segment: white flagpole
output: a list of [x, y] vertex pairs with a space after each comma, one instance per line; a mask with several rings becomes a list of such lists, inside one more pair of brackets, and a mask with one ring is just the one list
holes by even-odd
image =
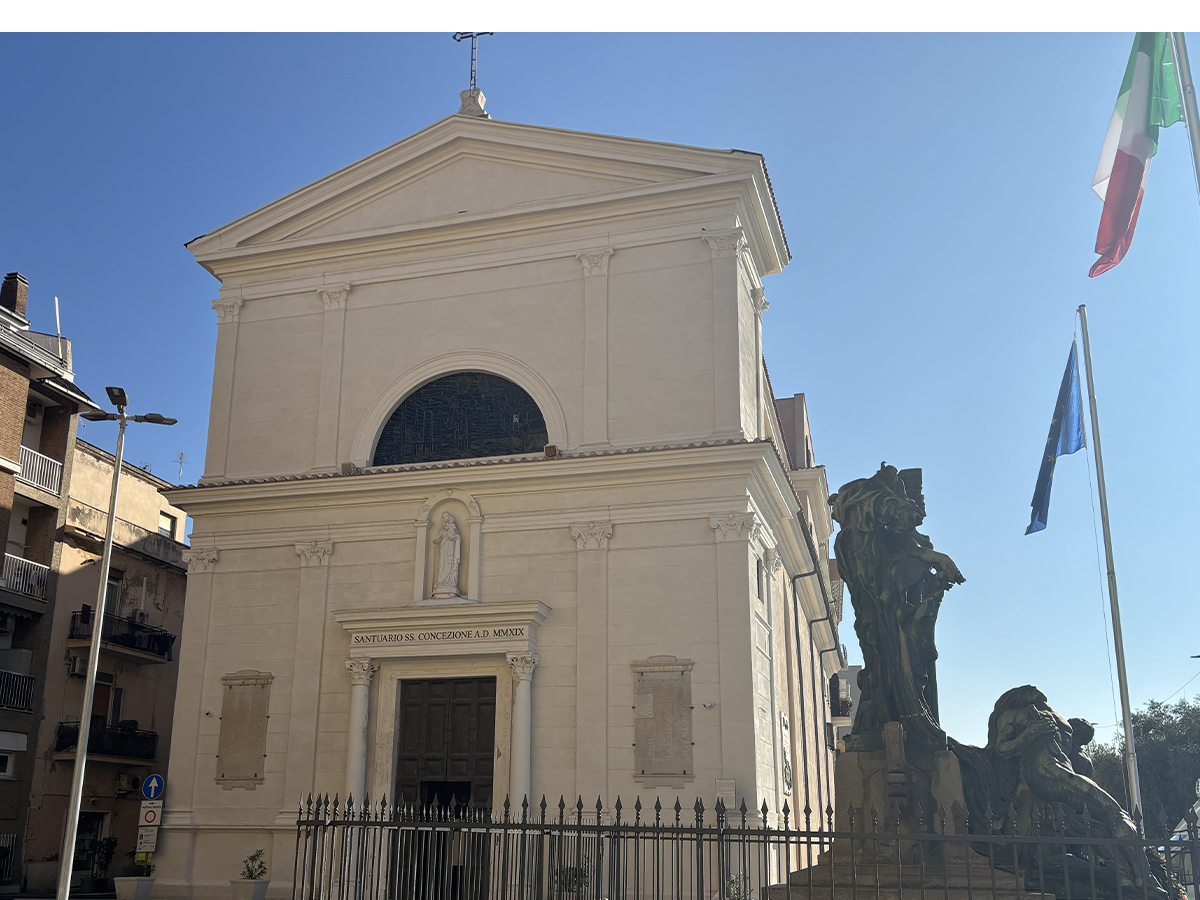
[[1118, 599], [1114, 560], [1111, 540], [1108, 509], [1099, 430], [1085, 305], [1080, 305], [1077, 310], [1080, 317], [1093, 437], [1092, 446], [1095, 460], [1107, 570], [1109, 593], [1125, 743], [1125, 762], [1131, 809], [1135, 818], [1142, 805], [1135, 746], [1133, 734]]
[[1198, 112], [1196, 93], [1192, 78], [1185, 40], [1183, 32], [1171, 33], [1172, 45], [1185, 113], [1185, 125], [1188, 132], [1198, 192], [1200, 192], [1200, 112]]

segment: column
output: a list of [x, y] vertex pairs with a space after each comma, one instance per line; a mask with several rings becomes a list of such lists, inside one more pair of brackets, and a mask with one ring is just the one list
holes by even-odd
[[589, 798], [599, 796], [608, 801], [608, 595], [607, 550], [613, 531], [613, 523], [590, 523], [570, 526], [570, 532], [577, 545], [577, 595], [576, 742], [576, 794]]
[[346, 301], [352, 285], [348, 284], [324, 285], [316, 289], [324, 308], [321, 372], [313, 471], [335, 471], [338, 465], [337, 453], [340, 424], [340, 410]]
[[756, 431], [756, 437], [761, 438], [765, 437], [764, 417], [764, 383], [763, 364], [762, 319], [763, 315], [769, 308], [769, 304], [761, 287], [751, 289], [752, 308], [755, 316], [755, 355], [754, 359], [755, 375], [756, 417], [755, 423]]
[[751, 576], [750, 542], [758, 536], [761, 526], [753, 512], [737, 512], [711, 516], [709, 521], [716, 543], [717, 608], [722, 777], [735, 779], [735, 796], [753, 799], [756, 793], [755, 705], [753, 701], [753, 639], [750, 608]]
[[369, 692], [372, 675], [379, 668], [369, 659], [346, 659], [345, 664], [350, 673], [351, 688], [347, 746], [345, 796], [352, 796], [361, 804], [366, 788], [366, 768], [369, 708]]
[[329, 561], [334, 549], [333, 541], [309, 541], [294, 544], [300, 567], [300, 579], [297, 606], [296, 640], [292, 674], [283, 803], [277, 823], [294, 823], [297, 801], [314, 790], [326, 612]]
[[538, 661], [537, 653], [507, 653], [507, 662], [512, 670], [513, 686], [513, 704], [511, 724], [510, 769], [510, 786], [509, 795], [512, 806], [519, 818], [522, 801], [527, 798], [532, 802], [530, 795], [531, 781], [531, 682], [534, 669]]
[[741, 437], [743, 433], [741, 414], [740, 332], [738, 302], [738, 258], [746, 243], [742, 229], [735, 228], [722, 232], [706, 232], [703, 236], [710, 246], [712, 260], [714, 396], [714, 435], [721, 437]]
[[584, 288], [584, 411], [583, 446], [608, 445], [608, 266], [614, 248], [608, 247], [577, 254], [583, 266]]
[[210, 417], [204, 477], [213, 478], [224, 476], [227, 472], [227, 458], [236, 362], [237, 342], [240, 314], [243, 301], [240, 296], [212, 301], [212, 307], [218, 316], [218, 326]]

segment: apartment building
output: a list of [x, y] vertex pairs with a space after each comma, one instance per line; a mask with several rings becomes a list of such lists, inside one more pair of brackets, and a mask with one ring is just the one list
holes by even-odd
[[0, 885], [19, 882], [21, 848], [25, 833], [35, 749], [39, 738], [47, 662], [61, 548], [56, 538], [66, 523], [65, 485], [70, 481], [78, 412], [95, 408], [89, 397], [74, 385], [70, 341], [58, 335], [34, 332], [26, 316], [29, 283], [19, 273], [9, 273], [0, 287], [0, 530], [6, 541], [0, 590]]
[[[109, 876], [119, 875], [132, 858], [138, 835], [141, 782], [153, 772], [165, 773], [178, 671], [177, 641], [181, 630], [186, 582], [182, 539], [186, 515], [166, 502], [159, 490], [173, 485], [127, 462], [122, 469], [101, 645], [100, 666], [93, 707], [87, 770], [72, 872], [72, 889], [104, 892]], [[30, 891], [54, 889], [58, 875], [58, 861], [74, 767], [88, 651], [97, 620], [95, 606], [101, 575], [99, 571], [115, 460], [111, 454], [81, 439], [75, 445], [61, 542], [55, 553], [58, 566], [57, 591], [44, 684], [44, 725], [37, 737], [23, 859], [24, 885]]]

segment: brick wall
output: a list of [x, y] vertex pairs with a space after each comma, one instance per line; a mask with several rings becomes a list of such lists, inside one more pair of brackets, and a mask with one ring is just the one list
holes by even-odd
[[[0, 354], [0, 455], [14, 461], [19, 461], [20, 444], [28, 398], [29, 369], [25, 363]], [[0, 535], [6, 542], [11, 516], [15, 478], [7, 473], [0, 473]]]

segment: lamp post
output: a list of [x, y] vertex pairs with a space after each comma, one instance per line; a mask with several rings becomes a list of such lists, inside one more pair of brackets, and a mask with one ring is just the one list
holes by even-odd
[[112, 553], [114, 526], [126, 428], [129, 421], [172, 426], [178, 421], [155, 413], [131, 416], [126, 413], [127, 399], [125, 391], [119, 387], [106, 387], [110, 402], [118, 408], [116, 413], [98, 411], [81, 414], [90, 421], [118, 421], [119, 428], [107, 523], [101, 563], [99, 584], [80, 719], [72, 786], [67, 813], [66, 828], [61, 855], [57, 888], [57, 900], [68, 900], [83, 788], [92, 713], [107, 595], [108, 574]]

